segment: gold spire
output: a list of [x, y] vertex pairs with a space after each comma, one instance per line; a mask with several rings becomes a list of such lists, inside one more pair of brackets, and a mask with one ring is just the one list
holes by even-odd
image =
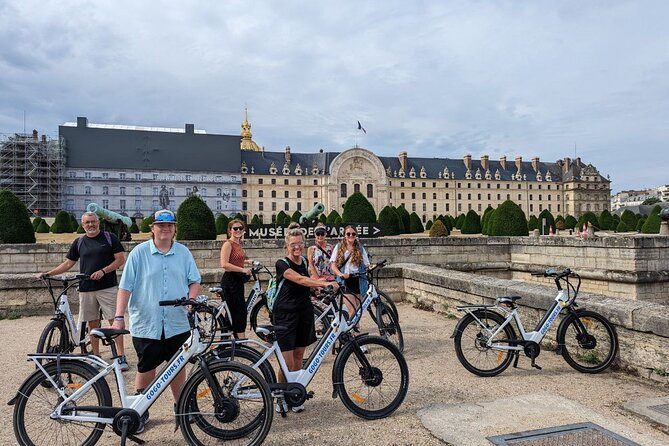
[[244, 121], [241, 125], [241, 137], [240, 150], [261, 151], [260, 147], [252, 140], [251, 125], [248, 121], [248, 114], [246, 106], [245, 109], [245, 117]]

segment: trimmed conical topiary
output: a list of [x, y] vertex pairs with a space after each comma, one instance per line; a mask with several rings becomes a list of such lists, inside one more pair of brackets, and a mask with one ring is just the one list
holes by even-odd
[[[554, 232], [556, 227], [554, 218], [550, 211], [547, 209], [542, 210], [537, 218], [538, 222], [538, 227], [540, 231], [540, 234], [545, 235], [549, 235], [551, 226]], [[545, 225], [542, 227], [543, 222], [545, 218]]]
[[383, 225], [383, 231], [384, 235], [396, 235], [400, 234], [400, 230], [401, 220], [394, 207], [389, 205], [384, 207], [379, 214], [378, 221], [380, 223]]
[[613, 222], [613, 218], [610, 212], [606, 209], [600, 214], [599, 218], [600, 228], [603, 230], [608, 230], [612, 229]]
[[525, 214], [517, 204], [510, 200], [505, 200], [497, 209], [493, 214], [490, 226], [490, 236], [528, 236], [529, 234]]
[[339, 213], [334, 209], [333, 209], [327, 217], [326, 222], [328, 224], [336, 224], [338, 218], [341, 219], [341, 217]]
[[461, 213], [455, 221], [454, 225], [456, 229], [461, 229], [463, 224], [466, 217], [464, 213]]
[[402, 204], [396, 208], [396, 210], [402, 222], [402, 226], [401, 231], [403, 233], [410, 233], [410, 225], [411, 227], [410, 219], [410, 215], [406, 209], [404, 204]]
[[70, 214], [64, 210], [60, 210], [56, 215], [54, 222], [51, 226], [51, 233], [72, 233]]
[[414, 212], [413, 211], [410, 215], [410, 232], [413, 233], [421, 233], [425, 230], [419, 216]]
[[578, 223], [578, 222], [575, 217], [574, 217], [571, 215], [567, 215], [567, 217], [565, 219], [565, 229], [575, 229], [575, 228]]
[[38, 216], [34, 218], [32, 222], [33, 232], [35, 232], [40, 223], [43, 219], [40, 217]]
[[176, 236], [178, 240], [216, 240], [217, 235], [216, 232], [215, 222], [212, 211], [200, 197], [193, 195], [183, 201], [177, 210], [177, 231]]
[[638, 220], [636, 216], [633, 212], [628, 209], [625, 209], [620, 217], [621, 221], [625, 222], [626, 227], [632, 229], [636, 227]]
[[300, 218], [302, 215], [303, 214], [299, 211], [297, 210], [292, 214], [291, 218], [291, 222], [295, 222], [299, 223], [300, 219]]
[[631, 231], [631, 230], [626, 224], [624, 220], [621, 220], [618, 224], [617, 229], [616, 227], [616, 232], [618, 232], [622, 233]]
[[85, 232], [85, 231], [82, 226], [83, 225], [79, 224], [75, 232], [78, 234], [84, 234]]
[[216, 217], [215, 223], [216, 227], [216, 231], [218, 235], [223, 234], [227, 234], [227, 228], [229, 221], [229, 219], [223, 212]]
[[354, 192], [347, 200], [344, 205], [344, 210], [342, 216], [342, 221], [348, 224], [367, 223], [376, 223], [376, 214], [372, 205], [363, 194], [359, 192]]
[[431, 226], [432, 228], [433, 222], [430, 220], [428, 220], [425, 226], [425, 230], [430, 230]]
[[327, 222], [327, 215], [326, 217], [325, 213], [321, 213], [318, 219], [320, 223], [326, 224]]
[[287, 216], [287, 214], [282, 210], [276, 215], [275, 222], [276, 225], [283, 225], [285, 220]]
[[71, 231], [69, 232], [75, 232], [77, 227], [78, 227], [79, 223], [76, 218], [71, 212], [70, 215], [70, 223]]
[[539, 224], [538, 221], [537, 217], [533, 215], [531, 215], [529, 219], [527, 224], [529, 232], [530, 231], [534, 231], [532, 230], [538, 229]]
[[647, 217], [640, 217], [642, 218], [638, 219], [637, 225], [635, 229], [638, 232], [642, 232], [643, 226], [645, 223], [647, 219]]
[[128, 229], [131, 234], [135, 234], [139, 233], [139, 228], [137, 225], [136, 221], [133, 220], [131, 225]]
[[17, 196], [7, 189], [2, 189], [0, 193], [0, 243], [35, 243], [35, 231], [31, 223], [29, 213], [26, 206], [20, 200]]
[[652, 210], [642, 227], [641, 232], [645, 234], [659, 234], [661, 222], [661, 218], [658, 216], [661, 210], [661, 206], [657, 205]]
[[486, 235], [490, 235], [490, 229], [491, 223], [493, 220], [496, 209], [495, 209], [490, 212], [486, 213], [484, 217], [484, 221], [482, 231], [482, 233]]
[[482, 232], [480, 217], [477, 212], [472, 209], [471, 208], [466, 215], [463, 223], [461, 229], [461, 234], [478, 234]]
[[262, 223], [262, 222], [257, 214], [254, 214], [254, 215], [251, 221], [251, 225], [261, 225]]
[[481, 218], [481, 229], [482, 227], [481, 233], [485, 235], [487, 235], [487, 227], [488, 219], [490, 215], [494, 210], [490, 205], [484, 210], [484, 214]]
[[[599, 230], [599, 224], [597, 216], [591, 211], [588, 211], [579, 218], [578, 223], [578, 227], [581, 228], [584, 224], [589, 225], [587, 226], [592, 225], [595, 230]], [[630, 226], [633, 227], [635, 226]]]
[[150, 225], [153, 223], [154, 219], [154, 214], [151, 214], [151, 215], [143, 219], [141, 224], [140, 229], [142, 233], [146, 233], [150, 232]]
[[429, 237], [445, 237], [449, 235], [449, 232], [445, 226], [440, 220], [436, 220], [430, 229], [429, 233]]
[[39, 233], [49, 233], [50, 231], [50, 227], [46, 221], [47, 220], [42, 220], [39, 225], [36, 231], [34, 232]]

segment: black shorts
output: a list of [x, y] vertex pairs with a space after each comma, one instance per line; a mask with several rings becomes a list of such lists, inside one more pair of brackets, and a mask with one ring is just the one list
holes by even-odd
[[313, 307], [310, 305], [304, 309], [291, 312], [280, 312], [272, 314], [273, 322], [274, 325], [283, 326], [286, 330], [277, 331], [277, 340], [282, 352], [287, 352], [299, 347], [306, 347], [317, 340], [315, 333]]
[[164, 331], [160, 340], [145, 338], [133, 337], [132, 341], [138, 357], [138, 363], [137, 368], [138, 372], [148, 372], [157, 368], [163, 362], [170, 361], [177, 351], [181, 348], [184, 343], [190, 336], [190, 330], [181, 334], [176, 335], [166, 339], [164, 338]]
[[346, 288], [346, 292], [354, 294], [360, 294], [360, 281], [359, 277], [355, 277], [351, 278], [345, 279], [344, 283]]
[[223, 298], [227, 303], [230, 311], [230, 316], [232, 323], [232, 331], [235, 333], [242, 333], [246, 330], [248, 314], [246, 306], [246, 302], [244, 294], [244, 282], [235, 276], [229, 277], [233, 274], [225, 272], [221, 283]]

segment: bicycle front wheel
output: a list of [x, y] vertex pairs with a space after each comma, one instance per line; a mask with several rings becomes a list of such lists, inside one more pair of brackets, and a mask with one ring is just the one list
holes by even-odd
[[609, 367], [615, 358], [618, 347], [617, 335], [613, 326], [604, 316], [592, 311], [583, 310], [568, 315], [558, 334], [558, 344], [564, 359], [574, 369], [583, 373], [598, 373]]
[[379, 302], [376, 309], [376, 320], [381, 336], [389, 340], [399, 348], [400, 352], [403, 352], [404, 346], [404, 341], [402, 331], [395, 314], [390, 307], [389, 307], [383, 302]]
[[356, 341], [360, 348], [358, 349], [353, 341], [346, 344], [337, 358], [333, 367], [333, 382], [336, 390], [346, 408], [359, 417], [367, 419], [380, 419], [388, 416], [396, 410], [402, 404], [408, 390], [409, 380], [409, 373], [406, 360], [396, 346], [386, 339], [375, 336], [360, 336]]
[[65, 321], [62, 319], [52, 319], [46, 326], [40, 336], [37, 346], [36, 353], [69, 353], [73, 350], [73, 346], [69, 343], [69, 336]]
[[400, 318], [399, 317], [399, 313], [397, 309], [396, 305], [392, 299], [393, 298], [390, 298], [388, 294], [382, 291], [378, 290], [377, 291], [377, 292], [381, 301], [382, 302], [392, 311], [395, 317], [395, 320], [399, 323]]
[[[20, 390], [15, 403], [13, 419], [13, 425], [16, 438], [20, 445], [94, 445], [100, 438], [105, 427], [104, 423], [69, 421], [50, 418], [51, 414], [62, 401], [60, 394], [56, 391], [43, 373], [38, 370], [27, 379]], [[66, 396], [71, 395], [96, 375], [96, 371], [91, 367], [75, 361], [61, 361], [59, 365], [54, 361], [44, 366], [48, 374], [63, 390]], [[79, 409], [94, 406], [112, 407], [111, 393], [105, 380], [98, 380], [75, 401], [68, 403], [62, 410], [62, 415], [99, 416], [96, 412]]]
[[268, 434], [273, 419], [272, 396], [268, 385], [258, 372], [248, 366], [232, 361], [217, 360], [206, 363], [212, 378], [210, 382], [202, 370], [190, 377], [184, 386], [177, 404], [179, 428], [189, 445], [219, 445], [221, 440], [237, 445], [260, 445]]
[[[493, 345], [499, 344], [501, 348], [511, 345], [508, 341], [516, 338], [513, 328], [509, 325], [491, 339], [492, 335], [504, 321], [503, 317], [495, 312], [487, 311], [478, 311], [475, 318], [472, 314], [468, 314], [461, 319], [456, 328], [455, 343], [455, 349], [457, 357], [463, 366], [470, 372], [479, 376], [486, 377], [496, 376], [509, 366], [513, 358], [513, 351], [506, 349], [487, 346], [489, 342]], [[504, 343], [498, 342], [505, 339]]]

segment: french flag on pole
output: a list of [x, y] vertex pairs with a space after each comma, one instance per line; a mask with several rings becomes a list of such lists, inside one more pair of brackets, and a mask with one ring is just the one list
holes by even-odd
[[360, 121], [357, 121], [357, 128], [358, 130], [362, 130], [365, 134], [367, 133], [365, 128], [361, 125]]

